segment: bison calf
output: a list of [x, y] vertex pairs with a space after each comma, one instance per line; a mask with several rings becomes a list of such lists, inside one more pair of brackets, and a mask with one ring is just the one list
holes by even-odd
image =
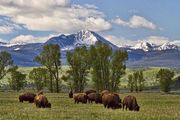
[[124, 111], [124, 106], [127, 111], [127, 107], [130, 111], [139, 111], [140, 109], [139, 105], [137, 103], [136, 97], [129, 95], [130, 96], [126, 96], [123, 100], [123, 109]]
[[34, 101], [34, 97], [35, 99], [36, 94], [29, 92], [25, 92], [27, 93], [20, 94], [19, 97], [19, 102], [28, 101], [30, 102], [28, 103], [33, 103]]

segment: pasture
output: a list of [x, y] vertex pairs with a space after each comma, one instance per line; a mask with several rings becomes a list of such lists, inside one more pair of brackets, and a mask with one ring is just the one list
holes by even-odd
[[176, 95], [156, 93], [121, 93], [119, 94], [122, 99], [125, 96], [130, 94], [136, 96], [138, 103], [141, 107], [139, 112], [122, 111], [122, 109], [113, 110], [111, 109], [105, 109], [102, 104], [82, 104], [80, 103], [75, 105], [73, 99], [68, 98], [68, 94], [66, 93], [45, 93], [45, 94], [52, 105], [52, 108], [48, 108], [44, 109], [40, 108], [36, 108], [35, 104], [31, 104], [26, 102], [22, 103], [18, 102], [18, 97], [19, 93], [11, 92], [0, 92], [0, 120], [67, 120], [122, 120], [179, 120], [180, 118], [180, 95]]

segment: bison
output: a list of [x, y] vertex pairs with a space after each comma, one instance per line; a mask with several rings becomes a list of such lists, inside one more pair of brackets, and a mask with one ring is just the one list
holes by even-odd
[[36, 105], [36, 107], [41, 108], [51, 108], [51, 103], [48, 102], [47, 97], [41, 94], [39, 95], [37, 95], [34, 100], [34, 101]]
[[89, 103], [92, 103], [93, 101], [97, 104], [100, 103], [102, 103], [102, 96], [98, 93], [91, 93], [87, 95], [87, 99]]
[[136, 97], [129, 95], [130, 96], [126, 96], [123, 100], [123, 109], [124, 111], [124, 106], [127, 111], [127, 107], [130, 111], [139, 111], [140, 109], [139, 105], [137, 103]]
[[100, 93], [96, 93], [95, 99], [95, 103], [98, 104], [98, 103], [101, 104], [102, 102], [102, 95]]
[[30, 102], [28, 103], [33, 103], [34, 101], [34, 97], [35, 99], [36, 94], [29, 92], [25, 92], [27, 93], [20, 94], [19, 97], [19, 102], [28, 101]]
[[75, 93], [74, 95], [73, 93], [74, 102], [78, 104], [80, 102], [85, 104], [86, 102], [87, 104], [87, 97], [86, 93]]
[[96, 93], [96, 90], [88, 90], [84, 92], [87, 94], [85, 95], [87, 95], [91, 93]]
[[73, 98], [73, 94], [72, 89], [69, 93], [69, 98]]
[[101, 93], [102, 96], [107, 93], [111, 93], [110, 92], [109, 90], [103, 90]]
[[102, 102], [105, 108], [108, 107], [106, 108], [118, 109], [116, 108], [121, 108], [121, 104], [120, 101], [121, 101], [119, 96], [120, 95], [111, 93], [107, 93], [103, 95], [102, 98]]

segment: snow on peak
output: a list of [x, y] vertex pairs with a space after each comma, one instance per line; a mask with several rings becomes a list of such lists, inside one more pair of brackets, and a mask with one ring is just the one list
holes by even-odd
[[20, 50], [20, 48], [15, 48], [14, 51], [16, 51]]
[[178, 49], [178, 46], [175, 45], [169, 42], [167, 42], [163, 44], [156, 49], [161, 50], [167, 50], [174, 49]]
[[140, 42], [135, 45], [136, 46], [130, 47], [133, 49], [142, 49], [143, 51], [147, 51], [152, 50], [154, 45], [144, 41], [142, 42]]
[[98, 41], [97, 38], [93, 33], [94, 32], [92, 32], [88, 30], [82, 30], [80, 31], [75, 35], [77, 44], [84, 44], [89, 45], [93, 45]]

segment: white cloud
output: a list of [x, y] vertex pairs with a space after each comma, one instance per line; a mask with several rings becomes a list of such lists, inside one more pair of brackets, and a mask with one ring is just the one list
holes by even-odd
[[14, 32], [14, 28], [9, 26], [0, 26], [0, 34], [9, 34]]
[[57, 36], [57, 34], [50, 34], [50, 35], [43, 37], [36, 37], [32, 35], [20, 35], [10, 40], [11, 45], [12, 44], [17, 43], [44, 43], [45, 42], [52, 37]]
[[111, 29], [111, 24], [107, 21], [105, 19], [105, 15], [100, 11], [93, 5], [83, 5], [85, 6], [71, 4], [71, 0], [47, 0], [49, 1], [41, 0], [15, 0], [17, 1], [11, 0], [1, 0], [0, 9], [0, 15], [8, 16], [9, 17], [15, 22], [19, 24], [23, 24], [24, 27], [30, 30], [45, 31], [53, 31], [65, 33], [72, 33], [78, 31], [82, 29], [88, 29], [94, 31], [102, 31]]
[[123, 37], [118, 37], [111, 35], [107, 36], [105, 36], [106, 39], [112, 43], [119, 47], [129, 45], [127, 46], [131, 46], [135, 44], [136, 42], [137, 41], [130, 40]]
[[133, 16], [128, 20], [130, 21], [125, 21], [120, 18], [119, 18], [112, 20], [113, 23], [121, 26], [126, 26], [132, 28], [145, 28], [149, 29], [154, 30], [156, 29], [156, 25], [146, 19], [146, 18], [139, 16], [133, 15], [135, 16]]
[[98, 9], [95, 5], [87, 4], [84, 5], [88, 8], [97, 9]]
[[5, 17], [1, 17], [0, 20], [0, 34], [9, 34], [14, 32], [15, 30], [20, 29], [21, 29], [21, 25], [20, 27], [19, 25], [14, 23], [7, 18]]
[[176, 40], [172, 42], [175, 46], [176, 45], [180, 47], [180, 40]]

